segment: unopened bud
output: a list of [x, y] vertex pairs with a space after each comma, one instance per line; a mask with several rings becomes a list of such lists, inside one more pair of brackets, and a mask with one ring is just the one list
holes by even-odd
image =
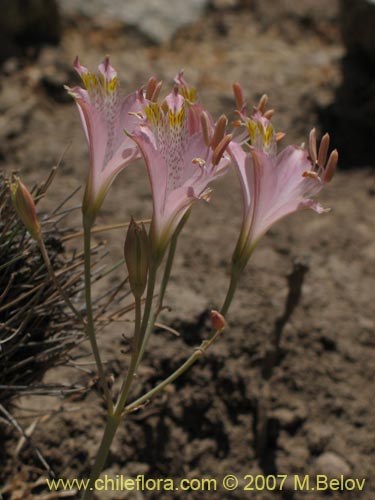
[[212, 310], [210, 314], [210, 317], [212, 328], [216, 330], [222, 330], [226, 326], [226, 322], [224, 316], [216, 310]]
[[36, 212], [35, 202], [30, 192], [17, 176], [13, 176], [10, 184], [11, 196], [14, 207], [19, 217], [32, 237], [36, 239], [40, 239], [41, 227]]
[[133, 295], [137, 298], [141, 297], [146, 287], [149, 261], [149, 242], [147, 233], [143, 224], [139, 225], [132, 219], [129, 226], [126, 237], [124, 249], [124, 254], [129, 276], [129, 282]]

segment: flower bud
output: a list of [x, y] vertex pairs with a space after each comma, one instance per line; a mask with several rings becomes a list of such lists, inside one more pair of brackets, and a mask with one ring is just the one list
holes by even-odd
[[137, 224], [132, 218], [127, 232], [124, 249], [125, 260], [128, 270], [130, 287], [134, 296], [137, 298], [141, 297], [146, 287], [149, 261], [149, 242], [147, 233], [143, 224], [141, 225]]
[[32, 237], [38, 240], [40, 238], [41, 228], [36, 212], [35, 202], [31, 194], [26, 187], [17, 176], [13, 176], [10, 184], [11, 198], [15, 209], [19, 217]]
[[225, 328], [226, 322], [224, 316], [216, 310], [212, 310], [210, 313], [210, 317], [212, 328], [216, 330], [221, 330]]

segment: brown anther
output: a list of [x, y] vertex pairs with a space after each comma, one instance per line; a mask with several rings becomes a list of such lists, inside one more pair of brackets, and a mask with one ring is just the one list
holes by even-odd
[[192, 162], [194, 165], [198, 165], [200, 168], [204, 168], [205, 164], [206, 166], [206, 161], [204, 159], [200, 158], [197, 157], [192, 160]]
[[301, 175], [305, 178], [308, 177], [313, 179], [318, 181], [319, 177], [317, 173], [318, 172], [310, 171], [306, 171]]
[[211, 135], [209, 122], [208, 118], [207, 113], [203, 111], [201, 114], [200, 119], [201, 120], [202, 132], [205, 143], [207, 147], [209, 147], [211, 142]]
[[155, 90], [157, 83], [157, 82], [156, 78], [152, 76], [152, 77], [149, 78], [146, 88], [146, 99], [151, 100], [151, 98]]
[[155, 102], [156, 102], [160, 94], [161, 89], [162, 85], [162, 81], [159, 81], [156, 86], [152, 95], [150, 98], [150, 101]]
[[328, 151], [330, 140], [329, 134], [327, 132], [322, 138], [320, 144], [318, 152], [318, 158], [317, 162], [319, 167], [324, 168], [324, 167], [326, 163]]
[[227, 147], [231, 141], [232, 139], [232, 134], [226, 134], [220, 142], [216, 147], [213, 152], [212, 157], [212, 163], [213, 165], [217, 165], [220, 161]]
[[231, 124], [233, 127], [238, 128], [242, 126], [243, 122], [239, 120], [235, 120], [237, 121], [232, 121]]
[[267, 104], [268, 102], [268, 96], [265, 94], [263, 94], [259, 101], [257, 106], [257, 110], [263, 114], [265, 113]]
[[223, 330], [226, 325], [226, 322], [224, 316], [219, 312], [213, 309], [210, 313], [210, 317], [212, 328], [216, 330]]
[[316, 136], [316, 130], [317, 129], [313, 128], [310, 133], [309, 136], [309, 151], [312, 162], [315, 164], [317, 160], [317, 155]]
[[215, 149], [223, 138], [224, 136], [226, 127], [228, 122], [227, 118], [224, 114], [222, 115], [221, 115], [216, 124], [215, 130], [211, 140], [211, 145], [212, 149]]
[[275, 134], [275, 138], [276, 142], [280, 142], [286, 135], [286, 133], [282, 132], [278, 132]]
[[267, 110], [264, 114], [264, 117], [268, 119], [269, 120], [271, 119], [275, 112], [275, 110], [273, 109], [269, 109], [271, 110]]
[[245, 105], [245, 102], [243, 92], [241, 85], [237, 82], [236, 81], [233, 85], [233, 91], [237, 108], [238, 110], [242, 110]]
[[161, 108], [164, 113], [168, 113], [169, 109], [169, 106], [166, 100], [164, 100], [161, 105]]
[[334, 175], [337, 166], [338, 158], [338, 152], [335, 148], [331, 153], [328, 160], [325, 170], [324, 169], [323, 180], [325, 182], [330, 182]]

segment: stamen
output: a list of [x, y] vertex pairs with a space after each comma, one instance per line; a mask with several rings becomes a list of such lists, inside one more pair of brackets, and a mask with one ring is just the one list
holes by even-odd
[[208, 188], [198, 197], [201, 199], [207, 202], [209, 202], [211, 198], [212, 188]]
[[317, 155], [316, 136], [316, 132], [315, 128], [313, 128], [310, 133], [309, 138], [309, 151], [311, 159], [315, 166], [317, 159]]
[[203, 169], [206, 164], [206, 161], [204, 159], [200, 158], [194, 158], [192, 161], [193, 164], [197, 165], [201, 168]]
[[236, 81], [233, 85], [233, 91], [237, 108], [238, 110], [242, 110], [245, 105], [245, 101], [242, 88], [240, 84], [237, 82]]
[[212, 163], [215, 167], [220, 161], [227, 147], [228, 146], [232, 139], [232, 134], [229, 134], [224, 137], [216, 147], [213, 152], [212, 157]]
[[257, 110], [263, 114], [265, 113], [267, 104], [268, 102], [268, 97], [265, 93], [260, 99], [257, 106]]
[[275, 110], [273, 109], [269, 109], [271, 110], [267, 110], [264, 114], [264, 117], [268, 119], [269, 120], [271, 119], [275, 112]]
[[286, 135], [286, 133], [282, 132], [278, 132], [275, 134], [275, 138], [276, 142], [280, 142]]
[[227, 118], [224, 114], [218, 119], [211, 142], [211, 145], [212, 149], [215, 149], [223, 138], [224, 136], [226, 127], [228, 122]]
[[146, 99], [151, 100], [152, 97], [154, 93], [157, 83], [157, 82], [156, 78], [152, 76], [152, 77], [149, 78], [146, 88]]
[[161, 89], [162, 85], [162, 81], [159, 81], [156, 86], [154, 91], [150, 99], [152, 102], [156, 102], [160, 94]]
[[208, 118], [207, 113], [203, 111], [200, 116], [202, 129], [203, 138], [206, 145], [208, 148], [210, 145], [211, 139], [211, 135], [210, 131]]
[[323, 169], [326, 163], [328, 150], [330, 141], [330, 138], [328, 133], [326, 133], [321, 140], [318, 153], [318, 160], [317, 160], [319, 168]]
[[338, 152], [335, 148], [331, 153], [326, 166], [323, 176], [323, 181], [326, 182], [330, 182], [334, 175], [337, 166], [338, 158]]
[[320, 181], [320, 178], [317, 172], [311, 171], [305, 171], [304, 173], [303, 171], [302, 177], [306, 178], [307, 177], [312, 178], [312, 179]]

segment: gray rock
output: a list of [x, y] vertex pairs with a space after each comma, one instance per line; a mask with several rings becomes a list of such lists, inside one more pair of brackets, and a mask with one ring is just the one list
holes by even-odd
[[315, 462], [315, 470], [317, 474], [322, 474], [326, 475], [330, 478], [335, 478], [340, 477], [340, 475], [348, 476], [351, 472], [351, 468], [349, 464], [341, 457], [335, 453], [331, 452], [325, 452], [318, 457]]
[[102, 23], [111, 22], [120, 22], [127, 26], [131, 26], [136, 28], [144, 35], [155, 43], [162, 43], [168, 41], [178, 29], [195, 21], [201, 17], [209, 3], [208, 0], [129, 0], [125, 1], [121, 0], [92, 0], [88, 1], [78, 0], [58, 0], [62, 14], [69, 17], [73, 17], [77, 15], [81, 15], [98, 20]]

